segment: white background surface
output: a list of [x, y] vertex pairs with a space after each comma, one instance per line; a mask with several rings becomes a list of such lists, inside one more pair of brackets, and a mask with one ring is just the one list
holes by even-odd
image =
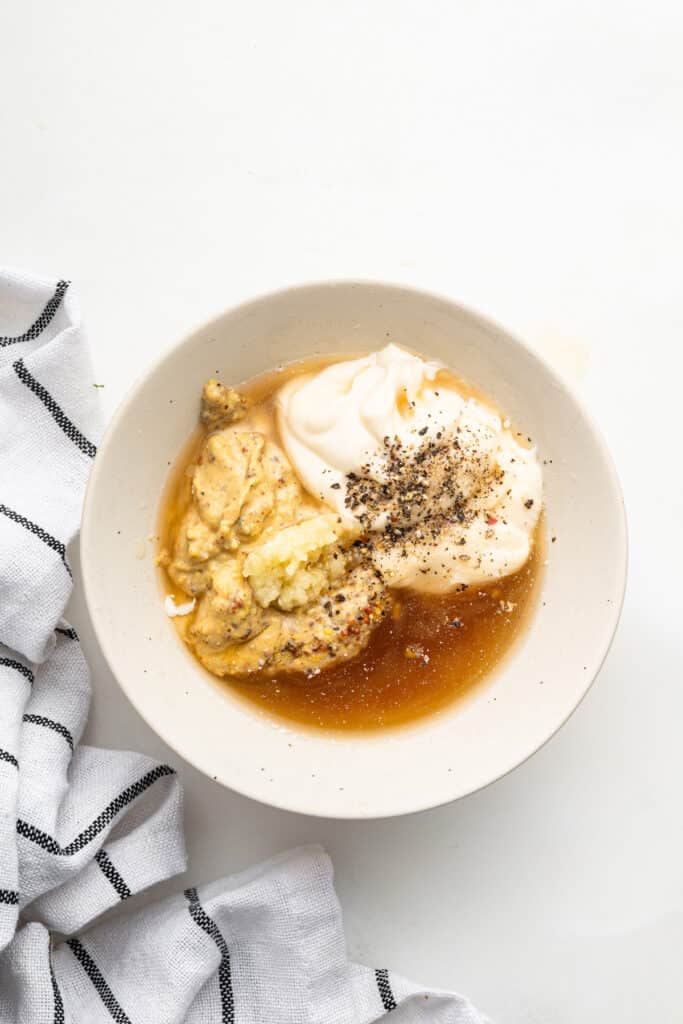
[[[678, 3], [386, 0], [136, 2], [51, 4], [24, 0], [5, 5], [0, 20], [0, 259], [7, 264], [74, 280], [86, 316], [103, 400], [110, 412], [141, 369], [179, 335], [221, 308], [271, 287], [326, 276], [369, 276], [433, 288], [473, 305], [534, 342], [575, 381], [607, 434], [622, 476], [632, 532], [630, 585], [620, 631], [598, 683], [561, 734], [512, 776], [461, 803], [413, 818], [358, 824], [305, 819], [257, 805], [212, 784], [183, 763], [192, 880], [206, 880], [296, 843], [320, 839], [333, 855], [352, 955], [429, 983], [463, 990], [499, 1024], [683, 1022], [679, 977], [683, 922], [681, 781], [683, 702], [680, 648], [682, 491], [680, 470], [681, 270], [683, 147], [682, 7]], [[72, 612], [93, 668], [95, 697], [88, 739], [99, 744], [140, 749], [179, 763], [127, 705], [100, 659], [78, 594]]]

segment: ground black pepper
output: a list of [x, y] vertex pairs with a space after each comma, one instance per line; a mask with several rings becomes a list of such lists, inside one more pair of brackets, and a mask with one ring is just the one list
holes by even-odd
[[[465, 528], [481, 515], [488, 515], [487, 524], [492, 525], [498, 521], [480, 509], [486, 505], [486, 495], [499, 486], [504, 475], [478, 443], [460, 443], [455, 433], [441, 430], [430, 436], [428, 426], [416, 431], [415, 441], [411, 443], [387, 436], [383, 437], [383, 449], [373, 462], [346, 476], [345, 505], [359, 521], [363, 532], [353, 547], [364, 557], [370, 559], [375, 552], [397, 552], [401, 558], [409, 558], [418, 545], [420, 550], [442, 547], [456, 524]], [[455, 543], [461, 546], [466, 545], [466, 537], [462, 534]], [[461, 562], [469, 559], [469, 555], [459, 555]]]

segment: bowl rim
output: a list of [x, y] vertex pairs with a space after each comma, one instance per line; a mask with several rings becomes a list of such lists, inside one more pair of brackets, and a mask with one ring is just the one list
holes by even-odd
[[[579, 708], [598, 676], [612, 647], [622, 613], [628, 579], [629, 551], [628, 523], [622, 487], [610, 449], [594, 417], [571, 383], [565, 380], [548, 360], [517, 335], [495, 319], [450, 296], [434, 290], [375, 278], [317, 278], [257, 293], [210, 315], [177, 338], [139, 373], [116, 407], [103, 432], [88, 481], [82, 509], [79, 545], [84, 596], [88, 613], [97, 642], [112, 675], [128, 700], [152, 731], [183, 760], [200, 771], [211, 781], [215, 781], [241, 795], [280, 810], [334, 820], [375, 820], [419, 813], [442, 807], [487, 788], [523, 765], [551, 741]], [[582, 417], [609, 473], [610, 488], [614, 495], [620, 530], [618, 585], [605, 632], [606, 640], [593, 654], [584, 677], [586, 681], [578, 699], [540, 742], [521, 759], [514, 757], [503, 771], [497, 770], [480, 784], [463, 786], [451, 796], [434, 801], [427, 798], [399, 811], [394, 810], [328, 814], [291, 798], [266, 797], [257, 787], [225, 780], [212, 774], [181, 749], [184, 744], [153, 723], [135, 698], [135, 687], [129, 687], [120, 677], [115, 668], [115, 660], [92, 595], [92, 579], [87, 569], [90, 559], [88, 544], [88, 525], [103, 461], [100, 457], [110, 444], [129, 409], [146, 384], [166, 362], [198, 334], [216, 325], [228, 315], [248, 312], [249, 308], [298, 292], [352, 287], [369, 288], [401, 292], [449, 306], [486, 331], [506, 337], [529, 355], [557, 387], [567, 395]]]

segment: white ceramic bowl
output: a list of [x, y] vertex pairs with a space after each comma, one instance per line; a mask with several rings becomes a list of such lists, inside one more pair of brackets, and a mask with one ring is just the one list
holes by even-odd
[[[151, 727], [184, 758], [221, 783], [262, 802], [313, 815], [357, 818], [396, 815], [436, 806], [477, 790], [519, 765], [555, 733], [581, 701], [602, 664], [618, 622], [626, 579], [627, 542], [622, 496], [611, 458], [594, 424], [563, 383], [539, 358], [498, 326], [444, 298], [404, 288], [365, 282], [334, 282], [294, 288], [266, 296], [229, 311], [187, 336], [146, 372], [116, 413], [96, 457], [85, 502], [81, 547], [86, 598], [101, 647], [124, 692]], [[182, 645], [163, 609], [150, 537], [155, 532], [160, 498], [169, 467], [196, 425], [200, 389], [209, 375], [236, 384], [284, 362], [316, 354], [380, 348], [389, 338], [442, 361], [484, 392], [533, 437], [544, 460], [547, 532], [558, 540], [549, 545], [541, 597], [528, 630], [491, 678], [467, 699], [438, 716], [401, 729], [360, 735], [325, 734], [279, 723], [247, 705], [203, 671]]]

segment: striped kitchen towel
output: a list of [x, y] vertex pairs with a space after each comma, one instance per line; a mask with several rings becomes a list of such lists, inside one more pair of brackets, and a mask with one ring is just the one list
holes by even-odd
[[75, 630], [62, 617], [73, 584], [68, 549], [77, 532], [84, 489], [100, 430], [100, 418], [84, 334], [68, 282], [45, 282], [6, 271], [0, 274], [0, 1024], [311, 1024], [369, 1024], [391, 1014], [391, 1020], [437, 1024], [482, 1024], [486, 1020], [461, 996], [424, 990], [384, 970], [373, 970], [348, 962], [329, 858], [317, 847], [287, 853], [244, 874], [182, 893], [166, 901], [91, 925], [96, 917], [141, 890], [185, 869], [180, 787], [174, 769], [140, 754], [97, 749], [80, 744], [90, 702], [88, 671]]

